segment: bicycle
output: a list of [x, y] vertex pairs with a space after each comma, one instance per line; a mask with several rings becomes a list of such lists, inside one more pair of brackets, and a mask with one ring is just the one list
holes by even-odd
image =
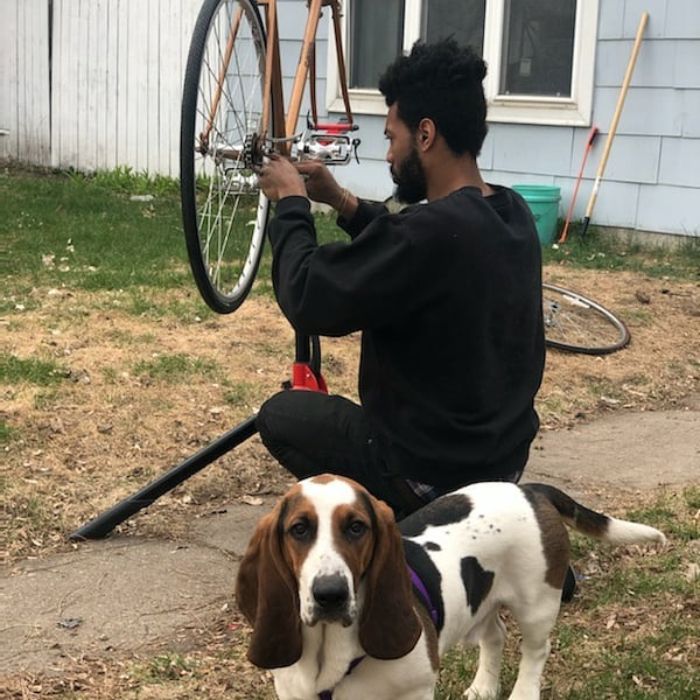
[[[284, 105], [276, 0], [205, 0], [195, 25], [185, 74], [181, 127], [181, 199], [188, 254], [196, 285], [207, 304], [218, 313], [232, 313], [243, 303], [253, 284], [262, 254], [270, 202], [259, 189], [254, 169], [273, 150], [296, 159], [317, 158], [330, 165], [344, 165], [355, 157], [359, 140], [351, 135], [356, 130], [350, 106], [342, 42], [340, 0], [309, 0], [306, 28], [288, 107]], [[340, 86], [346, 115], [337, 122], [319, 122], [316, 94], [315, 37], [324, 7], [331, 7]], [[305, 129], [297, 131], [303, 95], [308, 80], [311, 111]]]
[[621, 319], [600, 304], [574, 291], [543, 282], [543, 310], [546, 345], [560, 350], [593, 355], [610, 354], [626, 346], [630, 340], [629, 330]]

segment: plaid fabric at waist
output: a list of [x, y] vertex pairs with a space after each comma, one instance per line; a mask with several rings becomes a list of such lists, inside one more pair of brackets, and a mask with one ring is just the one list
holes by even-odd
[[435, 499], [443, 493], [435, 487], [431, 485], [409, 479], [405, 479], [406, 483], [416, 496], [426, 503], [427, 503]]
[[[447, 492], [431, 485], [406, 478], [405, 481], [414, 494], [426, 504]], [[494, 481], [501, 481], [505, 482], [518, 483], [523, 474], [523, 470], [519, 470], [505, 477], [494, 479]], [[463, 486], [469, 485], [466, 482]]]

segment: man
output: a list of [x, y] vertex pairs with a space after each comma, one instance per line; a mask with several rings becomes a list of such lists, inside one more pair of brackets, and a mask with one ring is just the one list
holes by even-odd
[[[338, 336], [362, 330], [362, 346], [359, 379], [360, 406], [342, 397], [304, 391], [288, 391], [275, 395], [260, 408], [258, 426], [262, 440], [273, 456], [299, 479], [324, 471], [350, 476], [390, 504], [400, 518], [442, 493], [478, 480], [519, 480], [539, 424], [534, 405], [544, 366], [540, 249], [534, 222], [525, 202], [514, 191], [485, 183], [475, 162], [486, 134], [486, 107], [482, 85], [487, 66], [475, 53], [449, 40], [433, 45], [416, 44], [409, 56], [398, 58], [378, 83], [389, 108], [384, 131], [389, 143], [387, 158], [399, 199], [411, 204], [428, 201], [392, 215], [382, 206], [361, 201], [338, 185], [325, 167], [318, 163], [294, 164], [275, 156], [260, 171], [261, 188], [278, 206], [269, 230], [273, 251], [273, 281], [278, 303], [294, 328], [303, 334]], [[339, 212], [338, 222], [351, 241], [318, 246], [308, 197], [330, 204]]]

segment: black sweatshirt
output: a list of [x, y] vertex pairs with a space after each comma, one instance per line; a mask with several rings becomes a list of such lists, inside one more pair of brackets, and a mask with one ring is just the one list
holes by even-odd
[[541, 255], [535, 224], [524, 200], [510, 189], [495, 187], [495, 194], [485, 199], [478, 188], [465, 187], [444, 198], [390, 215], [384, 206], [361, 202], [351, 221], [338, 220], [353, 240], [318, 246], [308, 200], [300, 196], [281, 199], [269, 229], [273, 252], [273, 282], [279, 305], [294, 328], [303, 334], [337, 336], [363, 330], [358, 392], [370, 425], [388, 459], [390, 472], [440, 487], [453, 488], [465, 482], [505, 477], [524, 467], [530, 444], [539, 426], [533, 403], [543, 375], [544, 345], [541, 293]]

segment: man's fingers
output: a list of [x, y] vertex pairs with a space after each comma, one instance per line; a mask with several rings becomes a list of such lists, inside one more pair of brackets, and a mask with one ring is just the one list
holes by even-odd
[[311, 174], [323, 166], [316, 162], [308, 161], [297, 161], [292, 163], [299, 173], [304, 174]]
[[279, 154], [275, 153], [270, 153], [265, 156], [261, 164], [252, 164], [252, 170], [259, 176], [263, 175], [263, 174], [266, 169], [269, 170], [269, 165], [279, 162], [281, 158]]

